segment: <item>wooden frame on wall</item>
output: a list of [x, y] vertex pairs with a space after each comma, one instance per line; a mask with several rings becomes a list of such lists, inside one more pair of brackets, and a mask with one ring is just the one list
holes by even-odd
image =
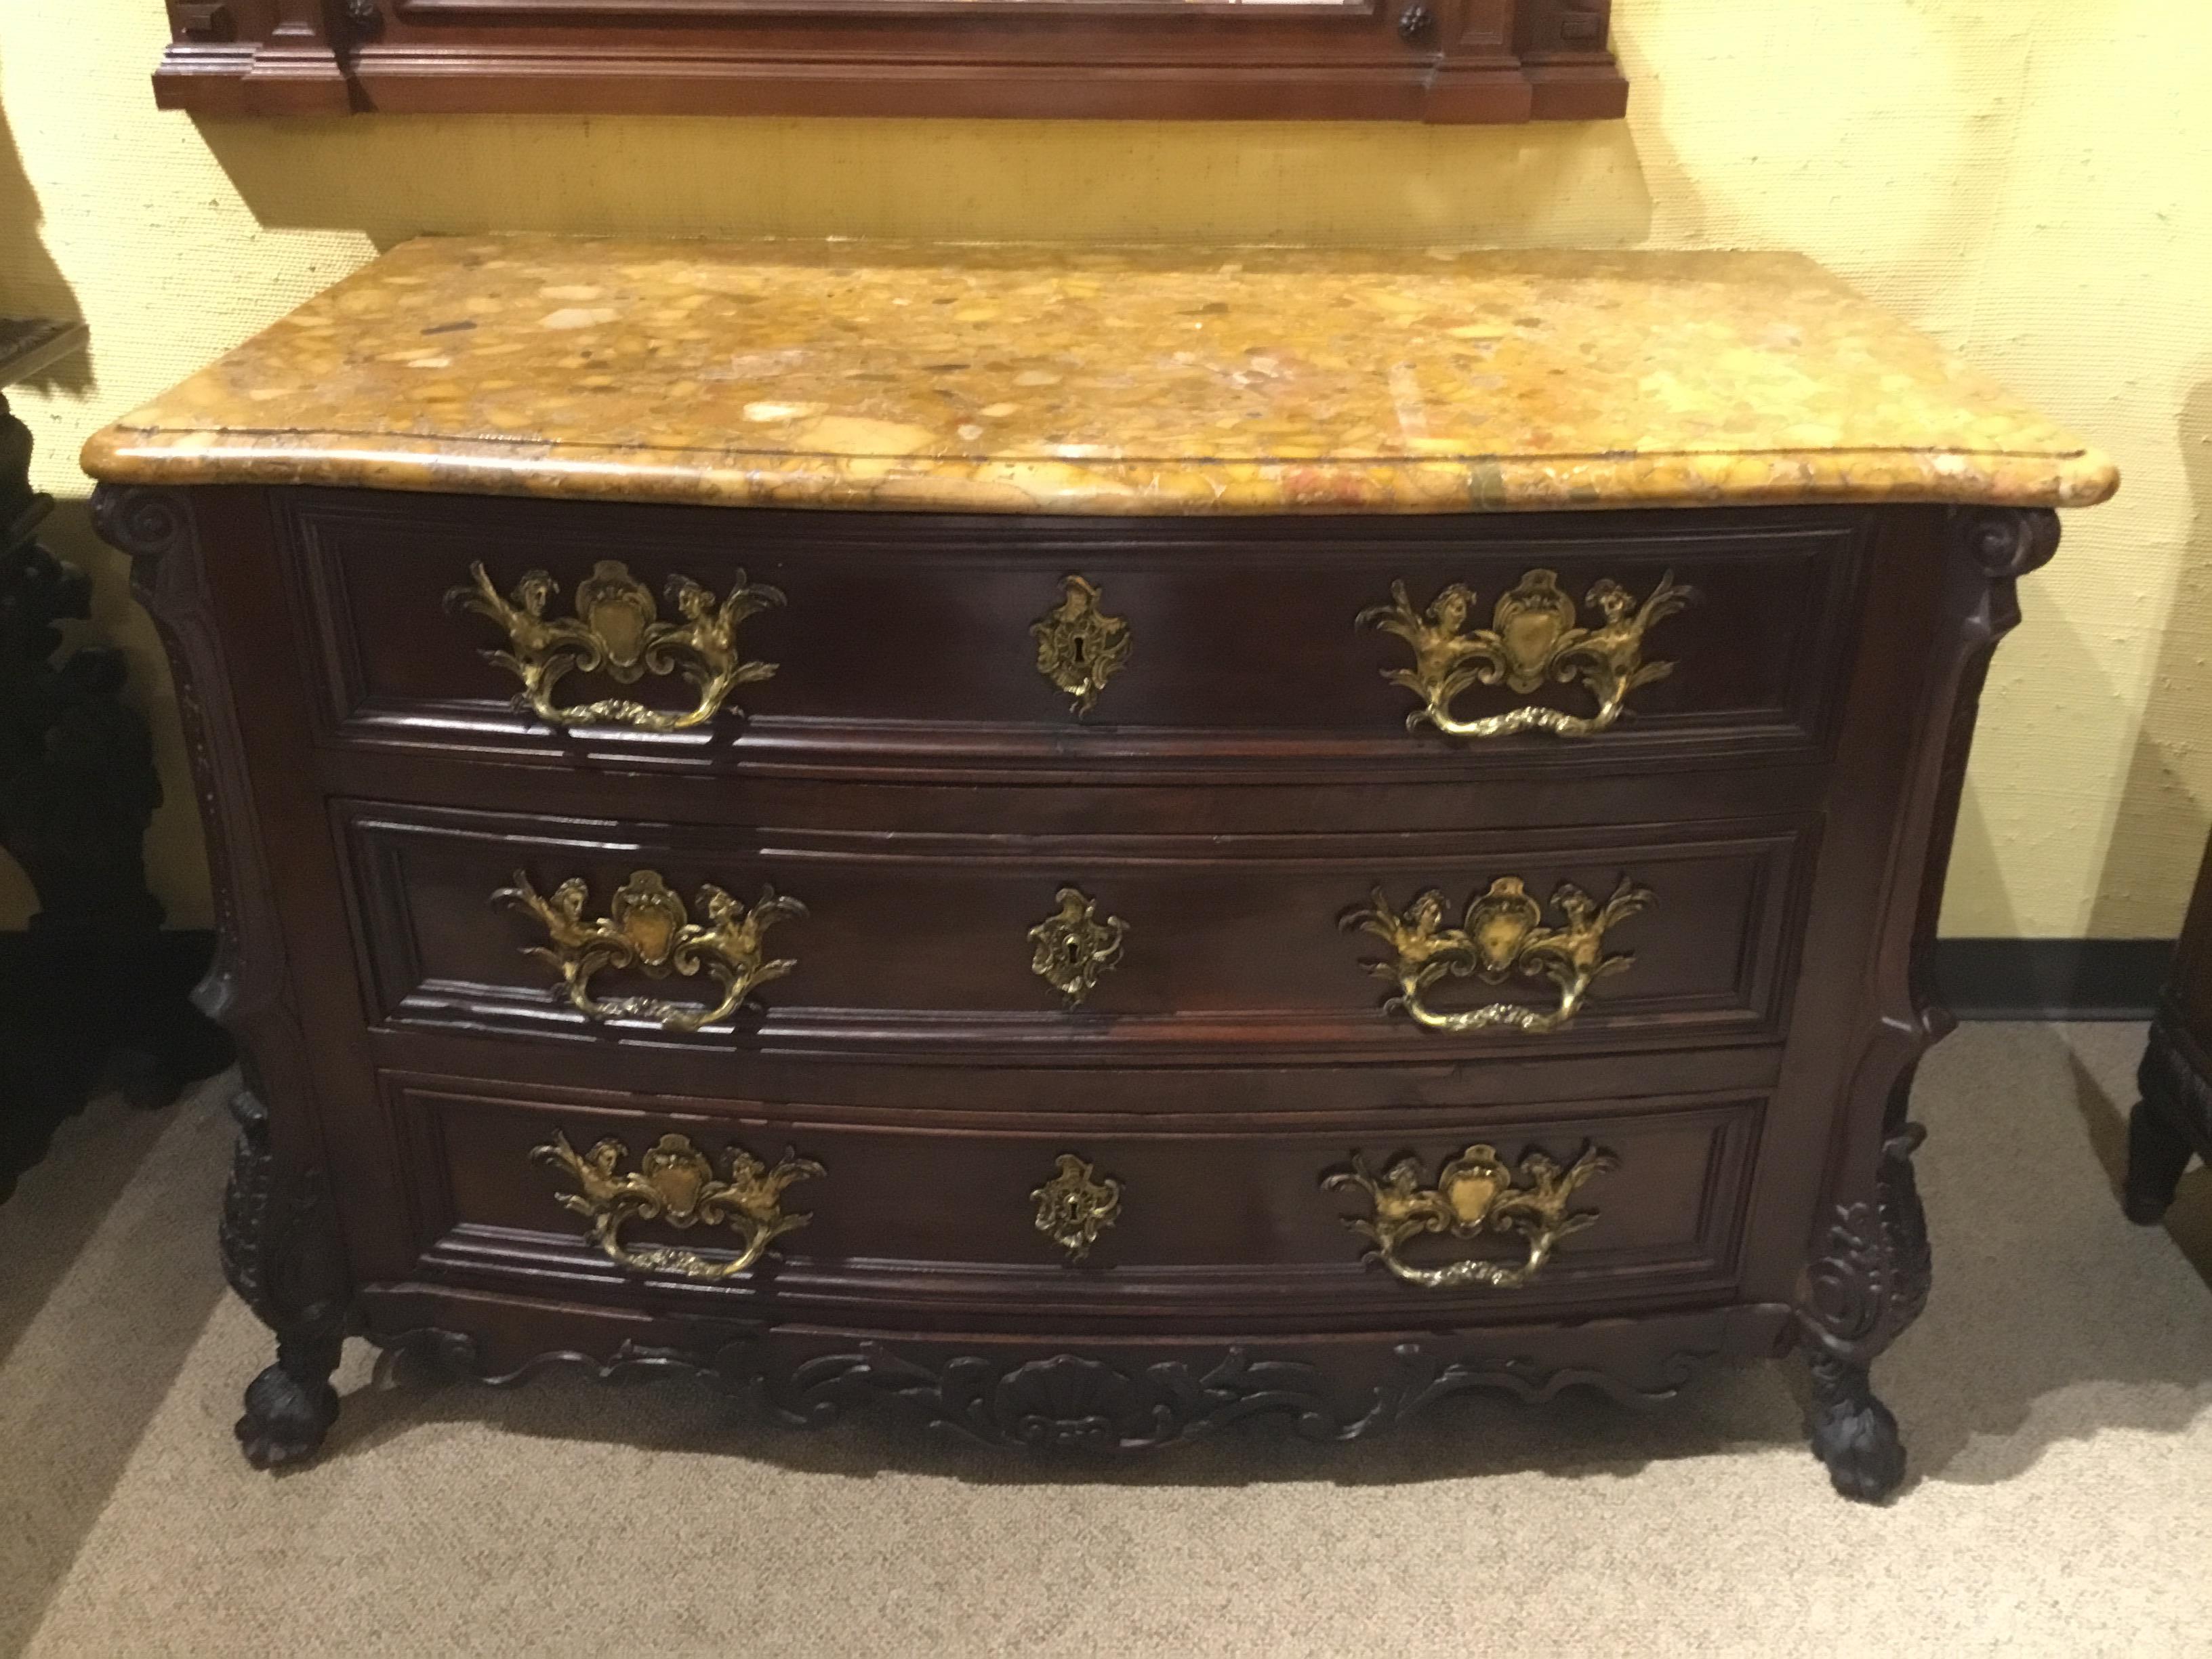
[[222, 115], [550, 112], [1269, 119], [1359, 118], [1462, 123], [1614, 118], [1625, 112], [1627, 86], [1607, 46], [1610, 0], [167, 0], [173, 40], [153, 79], [161, 106]]

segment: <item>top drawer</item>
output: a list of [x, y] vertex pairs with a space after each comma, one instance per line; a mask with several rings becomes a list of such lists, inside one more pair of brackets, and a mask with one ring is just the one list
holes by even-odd
[[487, 749], [543, 762], [879, 775], [912, 769], [1098, 780], [1177, 770], [1415, 778], [1480, 768], [1651, 768], [1700, 757], [1810, 759], [1827, 754], [1873, 520], [1867, 514], [1817, 511], [1151, 521], [696, 509], [304, 491], [285, 496], [327, 742]]

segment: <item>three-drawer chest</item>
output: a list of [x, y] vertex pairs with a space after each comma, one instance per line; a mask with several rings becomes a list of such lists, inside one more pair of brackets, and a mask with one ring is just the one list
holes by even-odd
[[1888, 1494], [1905, 1458], [1868, 1368], [1923, 1304], [1929, 1270], [1905, 1102], [1915, 1061], [1947, 1024], [1922, 982], [1984, 666], [2067, 507], [2108, 495], [2112, 468], [1805, 261], [1784, 256], [720, 246], [498, 238], [407, 243], [88, 445], [101, 532], [131, 556], [170, 646], [216, 870], [222, 960], [206, 993], [248, 1055], [221, 1242], [230, 1280], [277, 1337], [238, 1431], [257, 1463], [311, 1453], [338, 1414], [328, 1377], [349, 1334], [506, 1380], [557, 1360], [612, 1376], [696, 1370], [805, 1425], [878, 1403], [986, 1443], [1137, 1451], [1263, 1419], [1310, 1437], [1358, 1437], [1461, 1389], [1669, 1395], [1708, 1361], [1807, 1353], [1814, 1446], [1848, 1496]]

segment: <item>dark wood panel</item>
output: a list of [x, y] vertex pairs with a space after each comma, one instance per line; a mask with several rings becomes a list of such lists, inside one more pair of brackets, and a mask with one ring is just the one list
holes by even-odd
[[1390, 118], [1470, 123], [1607, 118], [1624, 113], [1627, 86], [1606, 42], [1609, 0], [1336, 0], [1296, 5], [1216, 0], [169, 0], [172, 39], [153, 80], [161, 106], [216, 115], [533, 112], [1156, 118]]
[[[301, 543], [327, 727], [337, 743], [512, 753], [547, 764], [880, 773], [889, 767], [1052, 768], [1090, 776], [1157, 777], [1163, 769], [1442, 776], [1568, 767], [1589, 775], [1704, 760], [1804, 762], [1828, 752], [1871, 520], [1847, 513], [1783, 524], [1740, 514], [1549, 519], [1522, 515], [1177, 526], [923, 514], [760, 513], [307, 493], [295, 501], [290, 531]], [[546, 570], [561, 588], [547, 614], [568, 615], [579, 582], [611, 556], [657, 595], [675, 574], [724, 593], [740, 571], [789, 599], [743, 623], [745, 653], [777, 665], [774, 677], [734, 694], [743, 710], [684, 733], [562, 732], [508, 707], [515, 678], [483, 658], [504, 636], [483, 617], [449, 614], [444, 598], [481, 559], [502, 595], [529, 569]], [[1413, 661], [1405, 642], [1354, 623], [1402, 580], [1418, 608], [1455, 581], [1475, 590], [1480, 620], [1531, 570], [1542, 568], [1593, 624], [1588, 590], [1609, 579], [1641, 600], [1670, 574], [1700, 601], [1653, 625], [1645, 655], [1676, 665], [1672, 674], [1634, 691], [1621, 724], [1595, 738], [1455, 739], [1405, 724], [1418, 701], [1382, 676]], [[1068, 574], [1082, 574], [1130, 629], [1132, 655], [1082, 720], [1038, 668], [1031, 625], [1058, 605]], [[1584, 686], [1552, 683], [1528, 693], [1477, 685], [1454, 703], [1460, 718], [1482, 718], [1529, 703], [1587, 714], [1595, 700]], [[569, 677], [565, 703], [617, 693], [656, 705], [686, 706], [690, 689], [672, 678], [621, 687], [604, 678]]]
[[[653, 1297], [673, 1305], [742, 1298], [782, 1319], [844, 1317], [887, 1322], [982, 1317], [1018, 1301], [1028, 1318], [1218, 1322], [1255, 1305], [1296, 1306], [1316, 1328], [1441, 1318], [1467, 1325], [1570, 1304], [1601, 1307], [1630, 1297], [1721, 1295], [1729, 1289], [1762, 1103], [1755, 1099], [1566, 1105], [1546, 1121], [1469, 1119], [1431, 1109], [1367, 1119], [1252, 1121], [1202, 1115], [1133, 1132], [1127, 1120], [1073, 1116], [1053, 1131], [1008, 1131], [976, 1115], [872, 1111], [846, 1108], [624, 1100], [567, 1091], [553, 1099], [518, 1098], [508, 1091], [392, 1079], [386, 1091], [405, 1152], [422, 1273], [480, 1284], [564, 1281], [564, 1295]], [[1620, 1160], [1577, 1197], [1600, 1220], [1560, 1244], [1556, 1258], [1522, 1290], [1418, 1288], [1361, 1263], [1364, 1244], [1344, 1223], [1365, 1209], [1355, 1195], [1323, 1190], [1322, 1176], [1361, 1152], [1378, 1171], [1401, 1154], [1417, 1156], [1428, 1175], [1475, 1140], [1494, 1145], [1510, 1163], [1539, 1148], [1565, 1164], [1594, 1144]], [[788, 1189], [784, 1207], [812, 1218], [741, 1280], [707, 1283], [621, 1268], [583, 1241], [584, 1224], [554, 1200], [574, 1183], [529, 1157], [559, 1132], [580, 1152], [608, 1137], [627, 1147], [626, 1169], [668, 1132], [683, 1133], [720, 1165], [732, 1143], [771, 1164], [789, 1147], [826, 1170]], [[1121, 1213], [1081, 1266], [1070, 1266], [1036, 1227], [1031, 1195], [1068, 1152], [1121, 1182]], [[729, 1233], [642, 1223], [623, 1230], [624, 1242], [733, 1253]], [[1515, 1242], [1425, 1241], [1408, 1254], [1424, 1267], [1471, 1255], [1517, 1259]]]
[[[727, 1052], [1028, 1054], [1044, 1065], [1283, 1054], [1438, 1061], [1483, 1051], [1587, 1052], [1595, 1048], [1779, 1037], [1813, 851], [1813, 826], [1781, 822], [1533, 838], [1516, 832], [1395, 836], [1058, 837], [872, 834], [628, 824], [339, 803], [374, 1022], [527, 1032], [604, 1049], [610, 1028], [620, 1042], [673, 1042]], [[1454, 915], [1495, 878], [1511, 875], [1540, 900], [1570, 880], [1601, 899], [1626, 877], [1656, 895], [1651, 908], [1607, 935], [1607, 950], [1635, 953], [1632, 968], [1599, 981], [1574, 1023], [1552, 1033], [1427, 1031], [1381, 1010], [1389, 988], [1362, 966], [1389, 954], [1379, 939], [1340, 925], [1378, 886], [1401, 908], [1431, 887]], [[546, 937], [542, 925], [490, 902], [521, 871], [542, 894], [574, 878], [589, 884], [588, 917], [605, 915], [617, 889], [639, 869], [653, 869], [685, 896], [708, 881], [750, 902], [767, 884], [809, 907], [771, 933], [772, 951], [799, 966], [760, 994], [766, 1009], [688, 1035], [641, 1019], [598, 1026], [555, 995], [556, 972], [523, 953]], [[1050, 915], [1062, 884], [1073, 884], [1128, 927], [1120, 959], [1076, 1011], [1032, 970], [1029, 931]], [[1559, 997], [1548, 981], [1437, 992], [1440, 1010], [1501, 1000], [1542, 1008]], [[697, 984], [610, 971], [593, 981], [594, 992], [698, 1000]]]

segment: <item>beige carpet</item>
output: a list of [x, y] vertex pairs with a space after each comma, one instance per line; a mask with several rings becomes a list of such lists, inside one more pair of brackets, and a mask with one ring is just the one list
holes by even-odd
[[270, 1352], [265, 1334], [220, 1286], [212, 1234], [230, 1133], [216, 1091], [149, 1117], [105, 1103], [70, 1126], [0, 1215], [0, 1419], [10, 1431], [0, 1498], [0, 1650], [48, 1655], [392, 1653], [892, 1655], [1300, 1655], [1809, 1653], [2212, 1654], [2212, 1296], [2189, 1260], [2212, 1267], [2212, 1177], [2191, 1175], [2171, 1231], [2131, 1229], [2111, 1194], [2140, 1027], [1977, 1026], [1962, 1030], [1925, 1069], [1917, 1111], [1933, 1131], [1921, 1165], [1938, 1252], [1932, 1305], [1879, 1373], [1911, 1440], [1916, 1480], [1884, 1510], [1838, 1501], [1800, 1442], [1792, 1377], [1779, 1365], [1711, 1376], [1656, 1414], [1574, 1398], [1540, 1410], [1482, 1400], [1456, 1402], [1396, 1437], [1345, 1449], [1230, 1441], [1115, 1468], [954, 1449], [875, 1426], [809, 1435], [752, 1425], [692, 1384], [605, 1389], [559, 1376], [514, 1392], [393, 1376], [354, 1344], [339, 1377], [345, 1412], [323, 1462], [274, 1480], [245, 1466], [228, 1432], [240, 1386]]

